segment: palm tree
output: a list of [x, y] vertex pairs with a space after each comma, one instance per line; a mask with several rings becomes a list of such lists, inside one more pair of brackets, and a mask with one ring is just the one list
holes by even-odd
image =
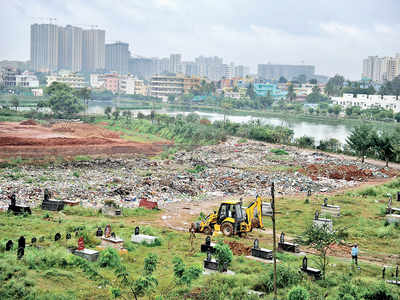
[[291, 103], [296, 97], [296, 93], [294, 92], [294, 88], [293, 84], [290, 84], [288, 87], [288, 93], [287, 97], [290, 101]]

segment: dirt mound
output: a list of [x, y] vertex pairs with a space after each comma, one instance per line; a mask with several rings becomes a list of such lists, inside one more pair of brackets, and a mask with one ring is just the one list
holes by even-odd
[[299, 170], [299, 172], [310, 177], [315, 181], [317, 181], [319, 177], [324, 177], [332, 179], [344, 179], [347, 181], [354, 181], [352, 180], [360, 181], [364, 181], [370, 178], [374, 177], [372, 170], [366, 169], [361, 169], [354, 165], [346, 165], [324, 164], [311, 164]]
[[[106, 155], [121, 154], [134, 154], [155, 155], [162, 152], [164, 143], [139, 143], [127, 141], [120, 138], [120, 134], [99, 126], [84, 123], [66, 122], [59, 123], [47, 127], [37, 124], [32, 120], [28, 120], [20, 123], [12, 122], [0, 122], [0, 157], [11, 157], [18, 156], [26, 158], [31, 157], [60, 156], [93, 155], [106, 154]], [[28, 124], [31, 126], [23, 126], [23, 124]]]
[[38, 125], [38, 123], [33, 120], [25, 120], [27, 121], [23, 121], [18, 124], [22, 125]]
[[234, 255], [244, 255], [246, 256], [251, 255], [251, 248], [250, 246], [246, 246], [243, 244], [235, 241], [232, 241], [228, 242], [224, 242], [229, 245], [230, 248]]

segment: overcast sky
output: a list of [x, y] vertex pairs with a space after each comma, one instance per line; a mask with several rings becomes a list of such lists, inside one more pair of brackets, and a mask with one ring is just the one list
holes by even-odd
[[106, 31], [106, 42], [121, 40], [129, 43], [133, 54], [151, 57], [165, 57], [172, 53], [181, 53], [184, 60], [191, 60], [198, 55], [217, 56], [223, 57], [225, 63], [233, 62], [250, 66], [253, 73], [258, 63], [301, 64], [315, 64], [317, 74], [332, 75], [338, 73], [352, 79], [359, 79], [362, 67], [362, 59], [368, 55], [393, 56], [400, 51], [400, 0], [217, 0], [0, 0], [0, 59], [28, 60], [30, 53], [30, 23], [47, 23], [46, 18], [56, 18], [59, 25], [97, 25]]

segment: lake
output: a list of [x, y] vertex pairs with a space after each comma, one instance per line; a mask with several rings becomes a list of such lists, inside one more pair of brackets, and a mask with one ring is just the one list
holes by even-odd
[[[315, 120], [303, 120], [293, 119], [289, 120], [284, 118], [274, 117], [257, 117], [249, 115], [227, 115], [226, 118], [233, 122], [242, 123], [258, 119], [264, 124], [268, 124], [278, 126], [283, 126], [291, 128], [294, 132], [294, 137], [297, 138], [305, 135], [314, 137], [318, 144], [320, 140], [324, 140], [334, 138], [338, 140], [343, 144], [346, 142], [346, 139], [354, 126], [350, 124], [340, 124], [339, 122], [335, 122]], [[89, 107], [89, 114], [104, 114], [104, 110], [106, 106], [112, 106], [112, 102], [106, 102], [92, 101]], [[223, 120], [223, 114], [215, 112], [192, 111], [195, 113], [211, 121]], [[192, 112], [177, 110], [171, 110], [163, 108], [154, 110], [158, 113], [174, 116], [180, 114], [186, 115]], [[130, 111], [135, 115], [140, 112], [146, 115], [150, 114], [151, 110], [149, 109], [134, 109]]]

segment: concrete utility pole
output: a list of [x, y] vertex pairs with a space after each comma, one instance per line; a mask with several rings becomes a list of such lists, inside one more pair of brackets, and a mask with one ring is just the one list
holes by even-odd
[[277, 281], [276, 262], [276, 234], [275, 215], [275, 198], [274, 191], [275, 193], [274, 186], [274, 182], [272, 182], [271, 189], [272, 203], [271, 201], [272, 215], [273, 235], [273, 256], [274, 276], [274, 300], [277, 300]]

